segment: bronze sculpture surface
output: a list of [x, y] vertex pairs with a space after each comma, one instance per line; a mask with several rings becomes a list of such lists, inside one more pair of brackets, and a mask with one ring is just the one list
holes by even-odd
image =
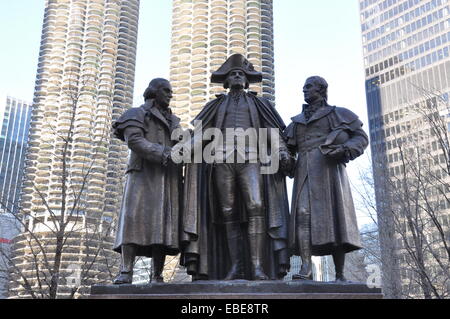
[[[291, 254], [302, 256], [302, 267], [294, 279], [312, 280], [312, 256], [333, 255], [337, 282], [347, 282], [344, 274], [345, 254], [361, 248], [360, 238], [350, 186], [345, 167], [348, 162], [360, 156], [368, 145], [368, 139], [357, 116], [347, 109], [329, 105], [327, 101], [327, 83], [322, 77], [310, 77], [303, 88], [306, 103], [301, 114], [292, 118], [292, 123], [286, 128], [280, 116], [269, 101], [248, 90], [249, 84], [261, 82], [263, 77], [244, 56], [237, 54], [230, 57], [211, 77], [212, 83], [221, 83], [230, 92], [221, 95], [207, 104], [193, 122], [195, 129], [192, 133], [181, 130], [179, 118], [173, 115], [169, 106], [173, 94], [171, 84], [166, 79], [153, 79], [144, 94], [145, 104], [127, 111], [113, 126], [116, 137], [126, 142], [131, 152], [114, 250], [122, 254], [120, 275], [114, 280], [114, 284], [131, 284], [135, 256], [152, 257], [152, 277], [157, 282], [163, 282], [162, 273], [166, 255], [181, 255], [181, 263], [194, 280], [280, 280], [288, 273]], [[294, 178], [291, 215], [289, 209], [285, 179], [286, 175]], [[200, 149], [200, 161], [185, 162], [184, 177], [181, 162], [193, 156]], [[177, 143], [180, 135], [187, 135], [189, 140]], [[209, 151], [212, 159], [207, 157]]]
[[295, 275], [293, 279], [312, 279], [312, 269], [311, 256], [332, 255], [335, 264], [336, 280], [342, 282], [346, 281], [344, 273], [345, 254], [361, 248], [360, 238], [350, 186], [346, 171], [346, 163], [360, 156], [368, 145], [368, 137], [362, 129], [362, 123], [354, 113], [347, 109], [339, 107], [331, 106], [327, 103], [327, 92], [328, 84], [323, 78], [315, 76], [308, 79], [303, 88], [304, 97], [307, 104], [303, 106], [303, 112], [292, 119], [292, 123], [288, 127], [285, 132], [288, 142], [288, 146], [294, 156], [298, 157], [297, 162], [290, 175], [295, 178], [289, 227], [289, 243], [293, 253], [302, 257], [302, 266], [299, 274]]
[[131, 284], [135, 257], [140, 256], [152, 257], [152, 277], [157, 282], [163, 282], [162, 273], [166, 255], [177, 255], [179, 251], [179, 219], [181, 206], [182, 176], [181, 166], [174, 164], [171, 158], [172, 147], [175, 143], [171, 138], [172, 133], [180, 128], [180, 119], [172, 114], [169, 104], [173, 94], [171, 84], [166, 79], [153, 79], [144, 94], [145, 104], [138, 108], [132, 108], [125, 112], [113, 126], [116, 137], [126, 142], [131, 152], [127, 172], [127, 177], [119, 219], [114, 250], [121, 253], [122, 261], [119, 276], [114, 280], [114, 284]]
[[[183, 245], [182, 263], [195, 280], [235, 280], [239, 279], [256, 280], [279, 279], [285, 276], [289, 267], [289, 255], [287, 247], [289, 210], [284, 176], [279, 172], [261, 175], [262, 164], [260, 158], [261, 151], [273, 154], [274, 162], [279, 160], [278, 153], [284, 162], [288, 156], [287, 148], [281, 136], [285, 126], [281, 118], [268, 100], [258, 97], [254, 93], [246, 91], [251, 83], [262, 82], [262, 74], [255, 71], [252, 64], [241, 55], [237, 54], [230, 57], [212, 77], [213, 83], [222, 83], [229, 93], [220, 95], [205, 106], [193, 123], [201, 123], [200, 134], [213, 127], [228, 143], [223, 148], [219, 145], [215, 151], [216, 160], [212, 163], [201, 162], [186, 165], [185, 208], [183, 213], [182, 232], [181, 238]], [[260, 129], [273, 129], [270, 139], [278, 141], [279, 149], [272, 149], [266, 144], [252, 143], [250, 138], [241, 148], [235, 141], [243, 137], [243, 132], [253, 131], [255, 139], [260, 139]], [[201, 150], [207, 149], [205, 141], [201, 140], [200, 145]], [[194, 145], [200, 144], [194, 137]]]

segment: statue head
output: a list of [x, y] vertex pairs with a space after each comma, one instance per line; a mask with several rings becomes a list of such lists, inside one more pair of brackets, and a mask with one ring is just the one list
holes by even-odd
[[[251, 83], [257, 83], [262, 82], [262, 73], [255, 71], [253, 66], [245, 57], [240, 54], [234, 54], [215, 72], [212, 74], [211, 81], [213, 83], [219, 83], [223, 84], [226, 89], [233, 87], [233, 85], [238, 85], [237, 83], [233, 84], [233, 82], [240, 82], [244, 87], [242, 88], [248, 89]], [[245, 83], [241, 83], [243, 78]]]
[[305, 101], [309, 104], [313, 104], [321, 100], [326, 102], [328, 98], [328, 84], [325, 79], [319, 76], [314, 76], [307, 79], [303, 88], [304, 97]]
[[145, 91], [143, 96], [146, 101], [150, 99], [154, 99], [156, 103], [163, 107], [168, 107], [173, 96], [172, 86], [168, 80], [161, 78], [156, 78], [151, 81], [148, 87]]
[[249, 82], [245, 73], [245, 72], [240, 69], [234, 69], [229, 72], [225, 81], [224, 82], [224, 88], [227, 89], [229, 88], [234, 89], [248, 89], [249, 87]]

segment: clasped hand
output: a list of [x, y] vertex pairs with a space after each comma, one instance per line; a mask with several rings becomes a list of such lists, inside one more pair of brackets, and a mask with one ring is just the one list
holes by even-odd
[[327, 154], [327, 156], [336, 160], [339, 161], [346, 163], [349, 162], [347, 154], [348, 150], [347, 149], [344, 145], [330, 145], [327, 147], [333, 150]]

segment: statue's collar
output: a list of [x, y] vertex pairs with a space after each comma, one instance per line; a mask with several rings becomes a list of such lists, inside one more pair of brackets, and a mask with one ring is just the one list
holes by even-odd
[[156, 105], [154, 100], [153, 99], [149, 99], [144, 103], [143, 107], [146, 112], [151, 112], [153, 109], [158, 111], [161, 115], [168, 114], [171, 116], [172, 115], [172, 111], [170, 107], [169, 107], [165, 110], [163, 110], [157, 106]]
[[[332, 112], [336, 107], [335, 106], [325, 105], [317, 110], [309, 120], [310, 121], [307, 121], [303, 112], [295, 117], [294, 116], [291, 120], [295, 123], [299, 123], [305, 125], [306, 125], [314, 121], [316, 121], [326, 116]], [[310, 105], [303, 105], [303, 109], [304, 109]]]
[[[174, 116], [170, 107], [167, 110], [167, 114], [168, 118], [167, 119], [164, 115], [163, 111], [158, 108], [155, 104], [153, 99], [149, 99], [151, 100], [147, 100], [143, 106], [143, 110], [144, 109], [146, 113], [152, 114], [158, 118], [160, 120], [170, 129], [172, 129], [179, 124], [180, 120], [175, 116]], [[170, 121], [172, 125], [169, 124]], [[168, 122], [168, 119], [169, 118], [170, 119]]]
[[241, 96], [245, 94], [246, 92], [243, 90], [230, 90], [228, 94], [228, 95], [233, 96]]
[[143, 107], [143, 109], [147, 112], [149, 112], [154, 105], [154, 101], [153, 99], [150, 99], [146, 100], [142, 107]]

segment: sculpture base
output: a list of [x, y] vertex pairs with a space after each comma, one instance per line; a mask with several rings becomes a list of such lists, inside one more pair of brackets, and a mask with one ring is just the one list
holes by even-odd
[[383, 295], [381, 289], [377, 288], [370, 288], [366, 285], [361, 283], [349, 283], [343, 284], [306, 281], [251, 281], [240, 280], [236, 281], [201, 281], [190, 283], [156, 284], [144, 285], [100, 285], [91, 287], [91, 292], [90, 299], [177, 299], [181, 300], [196, 299], [312, 299], [382, 299]]

